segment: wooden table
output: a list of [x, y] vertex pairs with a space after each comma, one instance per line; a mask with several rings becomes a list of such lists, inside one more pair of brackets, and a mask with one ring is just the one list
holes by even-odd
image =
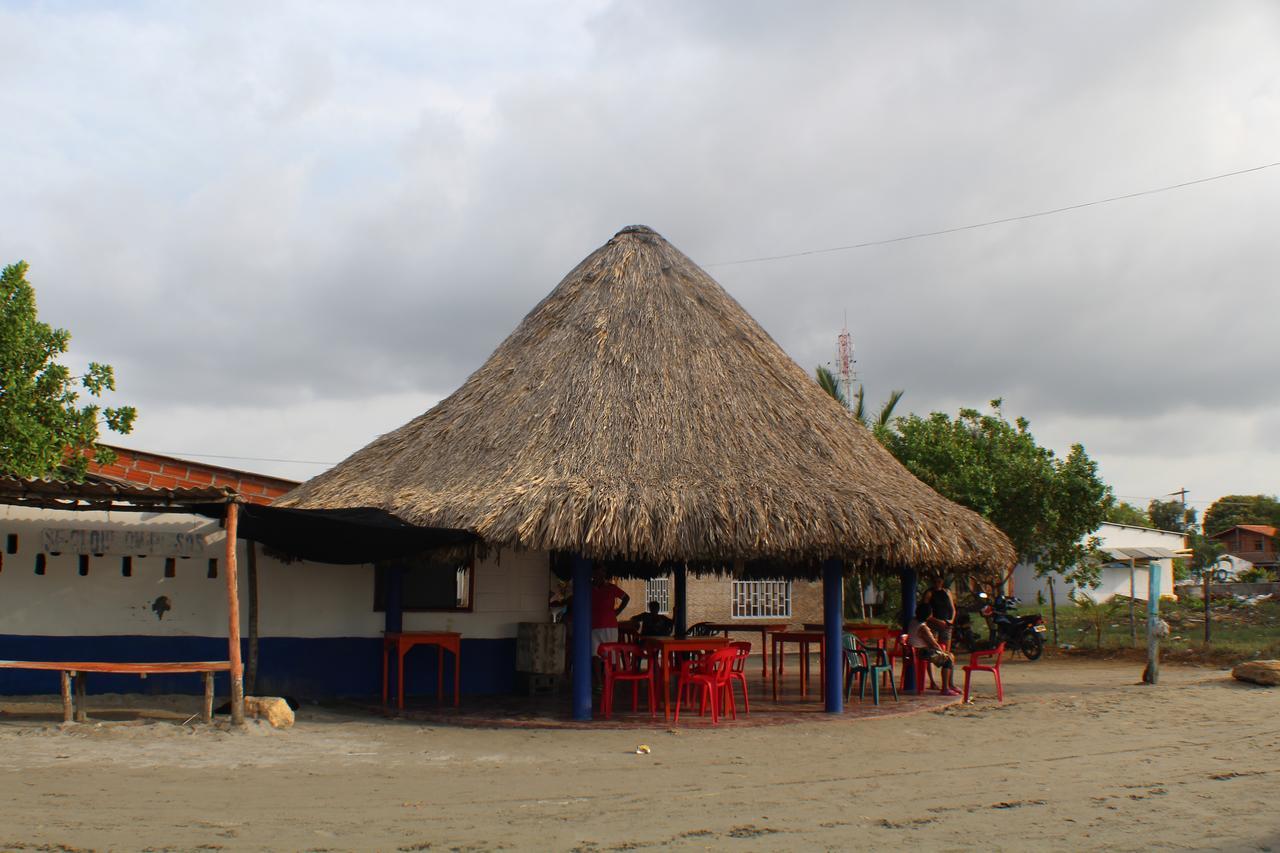
[[418, 645], [433, 645], [437, 647], [437, 700], [442, 699], [444, 678], [443, 670], [445, 650], [451, 652], [454, 658], [453, 704], [456, 708], [459, 703], [461, 633], [440, 631], [419, 632], [385, 632], [383, 642], [383, 657], [382, 702], [386, 705], [388, 690], [388, 670], [387, 653], [394, 650], [398, 661], [397, 680], [398, 696], [397, 707], [402, 711], [404, 707], [404, 659], [409, 650]]
[[[116, 662], [82, 662], [22, 661], [0, 660], [0, 669], [15, 669], [59, 671], [61, 675], [61, 688], [64, 722], [85, 722], [87, 717], [84, 705], [85, 688], [84, 675], [89, 672], [120, 674], [137, 674], [141, 679], [150, 674], [204, 674], [204, 701], [202, 709], [202, 719], [207, 723], [212, 721], [213, 683], [213, 673], [221, 671], [230, 671], [230, 661], [132, 663]], [[72, 691], [72, 679], [74, 679], [74, 699]]]
[[818, 645], [820, 660], [820, 683], [825, 694], [825, 668], [826, 664], [825, 643], [825, 631], [780, 631], [770, 634], [773, 660], [772, 681], [774, 701], [778, 699], [778, 682], [784, 668], [785, 643], [795, 643], [799, 646], [800, 658], [799, 664], [801, 683], [801, 696], [806, 698], [810, 666], [809, 661], [810, 647], [813, 643]]
[[775, 623], [748, 623], [703, 623], [706, 628], [718, 631], [723, 631], [726, 638], [729, 637], [730, 632], [759, 632], [761, 636], [760, 648], [762, 656], [762, 679], [768, 676], [767, 664], [768, 658], [768, 635], [774, 632], [787, 630], [791, 625], [785, 622]]
[[708, 652], [725, 648], [728, 644], [728, 639], [719, 637], [703, 637], [679, 639], [672, 637], [643, 637], [640, 643], [651, 652], [651, 666], [656, 666], [657, 687], [660, 692], [665, 720], [670, 720], [669, 702], [671, 659], [679, 652]]

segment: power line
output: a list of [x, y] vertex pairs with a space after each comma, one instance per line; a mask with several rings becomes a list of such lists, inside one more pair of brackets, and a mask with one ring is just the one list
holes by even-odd
[[1053, 215], [1061, 213], [1170, 191], [1269, 169], [1280, 165], [1278, 161], [1239, 170], [1105, 198], [1024, 214], [948, 228], [850, 244], [768, 256], [755, 257], [707, 264], [708, 267], [729, 266], [772, 261], [807, 256], [853, 250], [949, 234]]
[[254, 457], [200, 453], [165, 451], [148, 451], [159, 455], [183, 458], [189, 457], [198, 458], [250, 461], [333, 466], [338, 463], [321, 461]]

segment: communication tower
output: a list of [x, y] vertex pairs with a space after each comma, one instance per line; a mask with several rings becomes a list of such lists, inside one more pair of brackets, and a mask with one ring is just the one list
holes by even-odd
[[853, 356], [853, 346], [850, 333], [847, 327], [847, 314], [845, 324], [838, 338], [838, 347], [837, 362], [840, 385], [846, 401], [852, 401], [852, 386], [856, 373], [854, 369], [855, 360]]

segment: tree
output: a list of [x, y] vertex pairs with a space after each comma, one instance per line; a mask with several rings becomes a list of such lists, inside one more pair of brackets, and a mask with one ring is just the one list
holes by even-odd
[[97, 444], [100, 426], [121, 434], [130, 433], [137, 412], [133, 407], [104, 408], [95, 402], [80, 406], [80, 387], [94, 400], [115, 389], [113, 367], [92, 361], [84, 375], [77, 378], [55, 358], [67, 352], [71, 333], [38, 321], [34, 288], [26, 281], [27, 263], [21, 262], [4, 267], [0, 275], [0, 472], [25, 477], [67, 476], [82, 480], [91, 459], [109, 465], [115, 454]]
[[1117, 524], [1144, 527], [1150, 527], [1152, 523], [1146, 512], [1127, 502], [1121, 501], [1117, 503], [1113, 502], [1107, 509], [1105, 521]]
[[1229, 495], [1221, 497], [1212, 504], [1206, 512], [1204, 520], [1204, 532], [1210, 535], [1216, 534], [1240, 524], [1250, 524], [1265, 525], [1280, 528], [1280, 500], [1275, 496], [1261, 495]]
[[1037, 574], [1059, 571], [1077, 585], [1096, 585], [1102, 560], [1097, 538], [1091, 535], [1105, 519], [1112, 496], [1097, 474], [1097, 465], [1077, 443], [1064, 459], [1037, 444], [1024, 418], [1011, 423], [1003, 416], [1000, 400], [993, 400], [990, 414], [963, 408], [955, 418], [937, 411], [925, 418], [915, 415], [897, 418], [887, 433], [886, 446], [912, 473], [947, 498], [968, 507], [989, 519], [1010, 538], [1022, 562], [1036, 564]]
[[850, 409], [857, 420], [872, 431], [875, 436], [883, 443], [893, 417], [893, 412], [906, 391], [899, 389], [893, 390], [888, 398], [877, 413], [874, 419], [868, 417], [865, 404], [865, 388], [860, 384], [852, 401], [848, 400], [840, 386], [839, 381], [833, 372], [825, 366], [820, 366], [815, 369], [816, 381], [826, 393], [842, 405]]
[[1178, 532], [1186, 532], [1196, 526], [1197, 515], [1195, 509], [1187, 509], [1181, 502], [1153, 499], [1148, 505], [1148, 513], [1152, 526], [1157, 529]]

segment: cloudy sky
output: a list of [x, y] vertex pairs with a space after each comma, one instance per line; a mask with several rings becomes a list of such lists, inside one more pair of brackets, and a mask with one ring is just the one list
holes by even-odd
[[1268, 2], [928, 3], [602, 2], [334, 4], [2, 2], [0, 261], [28, 260], [44, 320], [73, 330], [73, 359], [112, 362], [123, 401], [139, 406], [138, 429], [118, 443], [304, 479], [424, 410], [456, 387], [575, 263], [628, 223], [650, 224], [707, 269], [807, 368], [831, 360], [845, 313], [871, 400], [905, 388], [904, 410], [950, 410], [1000, 397], [1056, 450], [1081, 441], [1118, 494], [1139, 503], [1185, 486], [1200, 509], [1221, 493], [1280, 491], [1280, 229], [1280, 167], [1106, 205], [935, 237], [757, 263], [729, 262], [898, 237], [1072, 205], [1280, 161], [1280, 6]]

